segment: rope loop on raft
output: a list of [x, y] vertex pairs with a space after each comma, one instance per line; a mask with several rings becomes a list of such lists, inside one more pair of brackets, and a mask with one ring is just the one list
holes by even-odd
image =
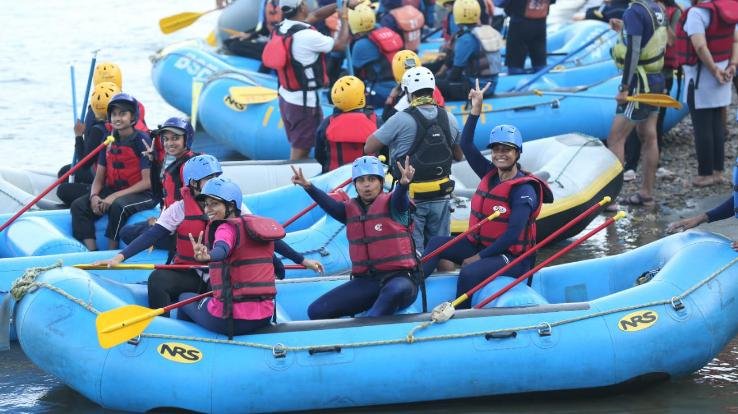
[[57, 262], [51, 265], [43, 267], [33, 267], [29, 268], [18, 278], [14, 281], [11, 287], [10, 292], [14, 299], [18, 302], [27, 293], [32, 292], [38, 288], [38, 286], [35, 281], [38, 276], [49, 270], [62, 267], [63, 263], [60, 259]]

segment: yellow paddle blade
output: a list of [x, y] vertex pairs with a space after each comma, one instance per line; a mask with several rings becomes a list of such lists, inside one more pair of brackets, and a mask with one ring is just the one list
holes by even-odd
[[217, 46], [217, 40], [215, 31], [211, 31], [207, 37], [205, 38], [206, 42], [209, 46], [213, 47]]
[[144, 331], [151, 322], [154, 317], [160, 315], [164, 312], [164, 308], [152, 309], [136, 305], [127, 305], [122, 307], [101, 313], [96, 317], [96, 328], [98, 336], [98, 340], [101, 347], [106, 349], [117, 345], [137, 336]]
[[160, 19], [159, 24], [160, 30], [165, 34], [169, 34], [186, 27], [190, 25], [204, 15], [217, 10], [216, 8], [205, 12], [185, 12], [170, 16]]
[[639, 94], [625, 98], [629, 101], [639, 102], [659, 107], [666, 107], [670, 108], [681, 109], [682, 105], [679, 101], [670, 96], [665, 94], [649, 93], [643, 93]]
[[277, 90], [259, 86], [251, 86], [247, 87], [232, 87], [229, 89], [229, 93], [232, 99], [236, 102], [244, 105], [268, 102], [277, 98], [278, 94]]

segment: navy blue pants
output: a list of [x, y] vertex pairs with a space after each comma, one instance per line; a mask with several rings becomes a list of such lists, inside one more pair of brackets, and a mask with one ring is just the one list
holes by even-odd
[[391, 315], [413, 303], [418, 293], [417, 286], [406, 273], [402, 273], [388, 277], [383, 285], [378, 278], [366, 277], [356, 277], [326, 293], [313, 302], [308, 309], [308, 315], [310, 319], [330, 319], [355, 315], [365, 311], [368, 317]]
[[[207, 303], [213, 298], [205, 298], [200, 301], [183, 306], [177, 313], [177, 319], [194, 322], [208, 330], [225, 335], [229, 335], [229, 320], [211, 315], [207, 308]], [[232, 334], [235, 336], [247, 334], [270, 324], [271, 322], [271, 317], [257, 320], [233, 319], [233, 330]], [[180, 301], [188, 299], [197, 295], [189, 292], [179, 296]]]
[[[456, 297], [459, 297], [499, 270], [515, 257], [496, 255], [484, 258], [461, 268], [457, 283]], [[423, 271], [426, 278], [436, 269], [440, 259], [447, 259], [459, 265], [467, 258], [477, 254], [481, 249], [465, 237], [423, 264]], [[530, 270], [535, 259], [531, 256], [517, 264], [507, 271], [504, 275], [512, 277], [518, 277]], [[431, 239], [426, 247], [423, 257], [453, 238], [452, 236], [439, 236]], [[455, 308], [460, 309], [466, 309], [470, 307], [471, 301], [467, 300]]]

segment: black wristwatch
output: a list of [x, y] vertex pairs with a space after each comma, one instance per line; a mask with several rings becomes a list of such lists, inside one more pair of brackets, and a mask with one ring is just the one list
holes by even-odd
[[629, 85], [623, 84], [619, 84], [618, 87], [618, 92], [624, 92], [628, 91]]

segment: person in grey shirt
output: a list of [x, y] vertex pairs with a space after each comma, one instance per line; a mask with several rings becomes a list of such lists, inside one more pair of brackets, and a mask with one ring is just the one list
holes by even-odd
[[438, 106], [432, 97], [435, 86], [435, 78], [432, 72], [424, 67], [416, 67], [407, 70], [403, 76], [402, 85], [410, 102], [410, 108], [396, 113], [380, 128], [368, 137], [364, 149], [365, 154], [376, 154], [385, 146], [389, 148], [390, 166], [396, 165], [396, 161], [408, 155], [417, 174], [410, 185], [410, 194], [416, 207], [413, 218], [415, 224], [413, 236], [417, 251], [421, 252], [429, 239], [434, 236], [446, 236], [450, 234], [450, 195], [453, 190], [454, 182], [449, 178], [451, 161], [463, 159], [463, 153], [459, 145], [460, 131], [455, 117]]

